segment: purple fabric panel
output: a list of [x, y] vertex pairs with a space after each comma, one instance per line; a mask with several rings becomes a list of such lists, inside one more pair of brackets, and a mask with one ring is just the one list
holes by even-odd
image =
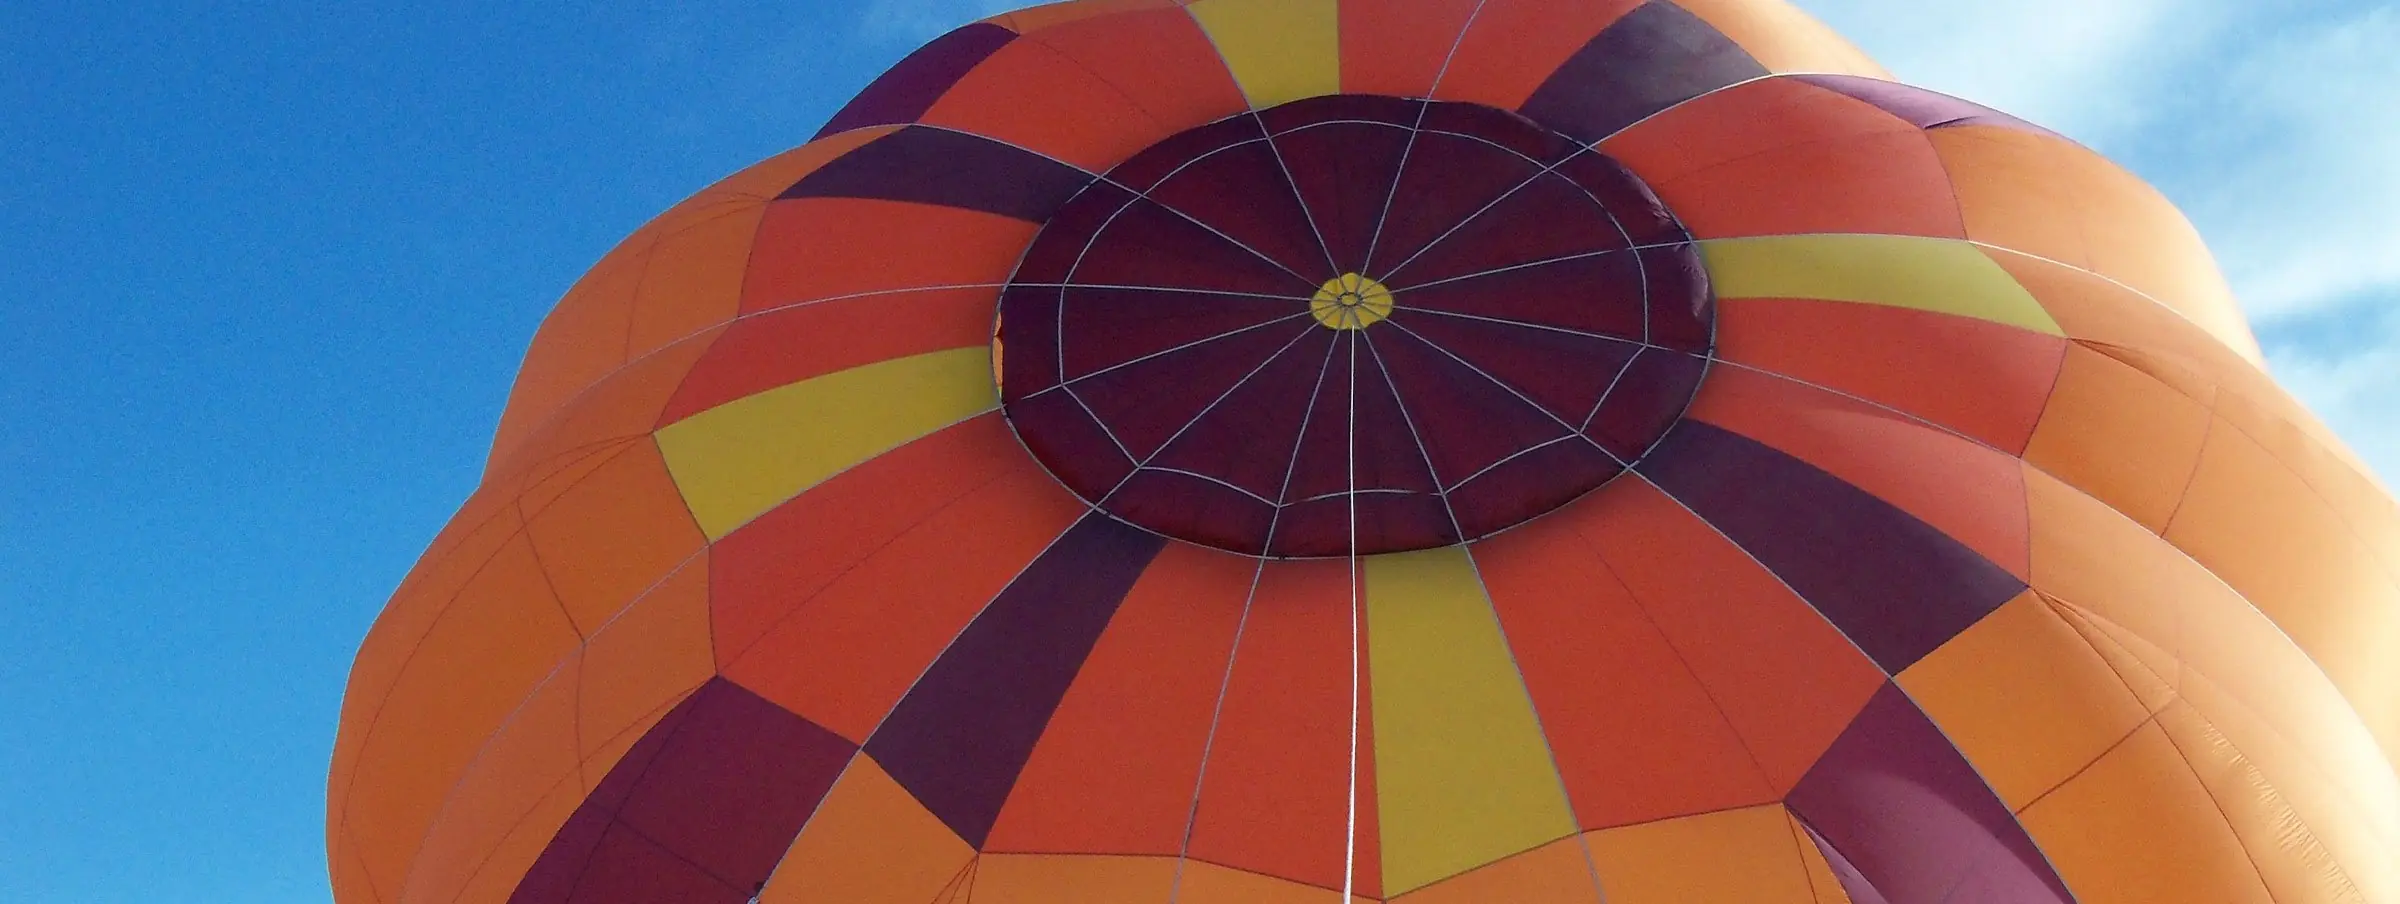
[[[1400, 309], [1390, 323], [1481, 368], [1514, 387], [1565, 422], [1579, 425], [1609, 392], [1640, 347], [1637, 333], [1632, 340], [1614, 340], [1558, 330], [1447, 315], [1432, 310]], [[1673, 410], [1679, 413], [1683, 406], [1677, 402]]]
[[915, 51], [878, 78], [838, 112], [815, 137], [820, 138], [865, 126], [913, 123], [975, 67], [1018, 37], [1014, 31], [991, 23], [974, 23], [947, 33]]
[[1273, 142], [1259, 141], [1215, 152], [1159, 182], [1149, 190], [1149, 199], [1197, 221], [1293, 271], [1314, 276], [1332, 265]]
[[1278, 135], [1274, 140], [1318, 229], [1322, 231], [1337, 271], [1358, 273], [1366, 267], [1366, 255], [1392, 196], [1398, 167], [1411, 139], [1414, 114], [1400, 126], [1345, 122], [1312, 126]]
[[963, 838], [980, 849], [1040, 735], [1119, 604], [1164, 545], [1164, 539], [1097, 513], [1076, 523], [993, 600], [920, 679], [867, 743], [867, 751], [898, 781]]
[[[1628, 247], [1625, 236], [1610, 216], [1582, 188], [1558, 173], [1539, 176], [1462, 223], [1406, 265], [1407, 282], [1423, 284], [1487, 273], [1497, 269]], [[1628, 287], [1636, 290], [1628, 302], [1638, 303], [1638, 284]]]
[[849, 741], [728, 681], [717, 678], [698, 692], [692, 713], [648, 768], [618, 814], [619, 823], [733, 886], [747, 890], [764, 882], [855, 752]]
[[[1287, 497], [1292, 501], [1276, 526], [1273, 555], [1293, 557], [1329, 557], [1349, 554], [1349, 508], [1351, 443], [1355, 434], [1358, 535], [1360, 549], [1369, 553], [1450, 545], [1460, 541], [1406, 417], [1378, 358], [1367, 349], [1365, 336], [1392, 328], [1381, 324], [1367, 330], [1346, 333], [1334, 354], [1331, 372], [1316, 402], [1321, 415], [1307, 424]], [[1356, 355], [1356, 403], [1351, 403], [1352, 355]]]
[[869, 142], [824, 165], [787, 190], [780, 198], [836, 197], [914, 202], [981, 211], [1039, 223], [1047, 221], [1097, 177], [1076, 168], [997, 141], [945, 129], [911, 126]]
[[1429, 132], [1418, 135], [1400, 170], [1392, 208], [1383, 220], [1366, 273], [1398, 289], [1394, 274], [1404, 269], [1403, 263], [1475, 213], [1540, 173], [1543, 165], [1482, 140]]
[[[1297, 304], [1309, 298], [1323, 282], [1294, 275], [1263, 254], [1272, 253], [1254, 246], [1248, 247], [1158, 202], [1142, 198], [1119, 211], [1079, 255], [1066, 281], [1083, 285], [1157, 286], [1289, 297]], [[1045, 231], [1034, 244], [1043, 254], [1056, 241]], [[1322, 273], [1324, 266], [1320, 253], [1316, 266], [1298, 272]]]
[[1013, 284], [1053, 285], [1065, 282], [1095, 238], [1137, 199], [1135, 195], [1114, 184], [1095, 181], [1061, 207], [1048, 221], [1010, 279]]
[[1668, 432], [1690, 406], [1705, 375], [1705, 363], [1691, 355], [1645, 348], [1616, 381], [1609, 395], [1591, 415], [1586, 434], [1620, 460], [1637, 464]]
[[1764, 67], [1741, 48], [1698, 17], [1665, 0], [1651, 0], [1609, 26], [1559, 68], [1519, 109], [1522, 113], [1549, 128], [1587, 143], [1597, 142], [1646, 117], [1710, 91], [1768, 74]]
[[1812, 843], [1826, 860], [1829, 866], [1853, 904], [1890, 904], [1877, 889], [1860, 874], [1857, 868], [1812, 829], [1802, 825]]
[[[1303, 301], [1198, 293], [1076, 286], [1064, 290], [1063, 379], [1072, 380], [1158, 354], [1183, 361], [1223, 352], [1216, 346], [1248, 331], [1282, 336], [1286, 342], [1295, 329], [1307, 320]], [[1193, 391], [1222, 392], [1222, 386], [1193, 387]]]
[[661, 901], [682, 904], [744, 904], [764, 885], [763, 877], [756, 887], [736, 887], [620, 822], [610, 827], [598, 844], [590, 864], [574, 888], [568, 904], [656, 904]]
[[657, 900], [742, 903], [763, 883], [855, 751], [848, 741], [721, 678], [702, 686], [648, 731], [593, 790], [548, 845], [512, 894], [511, 904], [605, 904]]
[[1342, 418], [1343, 410], [1312, 409], [1311, 400], [1330, 376], [1332, 354], [1339, 332], [1313, 327], [1253, 377], [1211, 408], [1156, 457], [1153, 466], [1202, 473], [1266, 500], [1280, 500], [1304, 420], [1320, 417]]
[[1663, 247], [1645, 248], [1638, 252], [1643, 289], [1648, 301], [1650, 342], [1654, 345], [1695, 354], [1706, 354], [1714, 350], [1716, 314], [1712, 287], [1696, 245], [1676, 244]]
[[1840, 629], [1890, 675], [1902, 671], [2027, 589], [2019, 579], [1947, 535], [1888, 503], [1817, 468], [1749, 438], [1699, 421], [1685, 420], [1636, 468], [1760, 561]]
[[1326, 330], [1305, 316], [1297, 320], [1234, 335], [1175, 354], [1157, 356], [1086, 378], [1070, 389], [1138, 460], [1152, 457], [1227, 392], [1242, 384], [1286, 349]]
[[1076, 398], [1065, 391], [1053, 391], [1009, 400], [1005, 414], [1022, 442], [1054, 474], [1089, 502], [1129, 476], [1136, 465]]
[[588, 801], [574, 812], [545, 848], [534, 864], [520, 880], [510, 899], [510, 904], [563, 904], [570, 899], [613, 822], [613, 813], [594, 807]]
[[1454, 486], [1524, 450], [1573, 435], [1573, 431], [1489, 376], [1480, 373], [1403, 330], [1374, 328], [1365, 331], [1367, 344], [1392, 375], [1401, 401], [1443, 487]]
[[1788, 796], [1787, 804], [1837, 859], [1837, 872], [1850, 867], [1845, 885], [1858, 880], [1890, 904], [1945, 904], [1968, 894], [1983, 904], [2070, 904], [2074, 900], [2022, 826], [1936, 726], [1896, 686], [1886, 685]]
[[1566, 505], [1623, 472], [1624, 468], [1594, 445], [1578, 438], [1532, 449], [1451, 490], [1447, 497], [1464, 534], [1471, 538], [1487, 537]]
[[1180, 540], [1254, 556], [1261, 553], [1275, 518], [1274, 507], [1214, 482], [1177, 471], [1150, 469], [1138, 472], [1107, 500], [1107, 511], [1136, 524], [1174, 524]]
[[1812, 74], [1791, 77], [1873, 105], [1923, 129], [1970, 125], [1998, 126], [2059, 137], [2056, 133], [2000, 111], [1951, 96], [1901, 83], [1859, 76]]

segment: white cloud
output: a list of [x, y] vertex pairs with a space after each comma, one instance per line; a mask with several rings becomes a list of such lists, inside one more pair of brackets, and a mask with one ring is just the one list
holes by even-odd
[[2143, 118], [2137, 95], [2146, 93], [2165, 62], [2191, 54], [2191, 47], [2217, 28], [2209, 0], [2017, 0], [2005, 3], [1928, 3], [1921, 0], [1799, 0], [1798, 4], [1848, 36], [1904, 80], [2025, 116], [2088, 142], [2123, 129]]
[[2333, 426], [2390, 484], [2400, 477], [2400, 112], [2400, 9], [2378, 2], [2210, 0], [2019, 0], [2009, 3], [1928, 4], [1917, 0], [1796, 0], [1860, 44], [1905, 80], [1989, 104], [2049, 125], [2102, 150], [2150, 180], [2186, 210], [2210, 242], [2268, 348], [2277, 376]]

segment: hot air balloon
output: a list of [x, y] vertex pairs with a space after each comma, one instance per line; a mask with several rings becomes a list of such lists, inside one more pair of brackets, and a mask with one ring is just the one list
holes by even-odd
[[1083, 0], [1002, 15], [955, 30], [903, 59], [805, 144], [709, 187], [632, 235], [568, 293], [538, 332], [501, 421], [484, 480], [394, 595], [356, 658], [329, 780], [330, 865], [341, 904], [724, 902], [1558, 903], [2400, 902], [2400, 509], [2339, 441], [2277, 386], [2200, 237], [2159, 193], [2084, 147], [2005, 113], [1906, 85], [1781, 0]]

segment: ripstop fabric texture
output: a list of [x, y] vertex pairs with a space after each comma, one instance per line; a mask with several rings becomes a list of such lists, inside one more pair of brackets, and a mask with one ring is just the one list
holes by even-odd
[[356, 658], [328, 782], [328, 854], [340, 903], [1304, 904], [1338, 897], [1417, 904], [2400, 902], [2400, 507], [2336, 437], [2277, 386], [2199, 235], [2161, 195], [2088, 149], [2004, 113], [1905, 85], [1783, 0], [1079, 0], [992, 17], [931, 41], [872, 84], [808, 143], [703, 189], [605, 256], [543, 322], [501, 420], [484, 481], [394, 594]]

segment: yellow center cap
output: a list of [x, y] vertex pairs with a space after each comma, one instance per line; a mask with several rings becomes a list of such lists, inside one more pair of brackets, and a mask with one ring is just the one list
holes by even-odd
[[1345, 330], [1363, 329], [1388, 318], [1394, 310], [1394, 300], [1391, 291], [1380, 283], [1357, 273], [1350, 273], [1329, 281], [1320, 288], [1311, 301], [1311, 313], [1320, 324], [1330, 329]]

